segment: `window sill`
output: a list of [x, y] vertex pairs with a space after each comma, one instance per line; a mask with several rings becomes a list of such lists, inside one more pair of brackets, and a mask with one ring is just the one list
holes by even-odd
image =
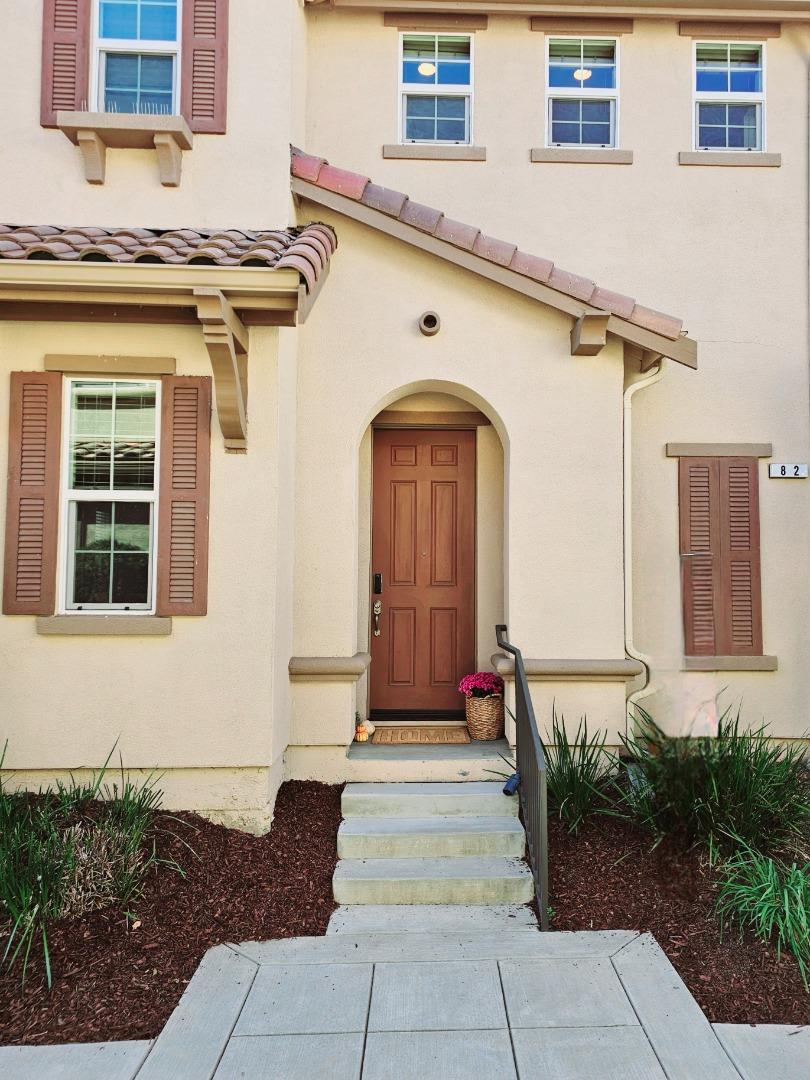
[[36, 617], [36, 632], [40, 635], [95, 636], [169, 636], [172, 632], [172, 619], [168, 617], [161, 617], [145, 615], [60, 615]]
[[683, 671], [776, 671], [778, 667], [778, 661], [776, 656], [733, 655], [735, 656], [688, 656], [684, 658]]
[[395, 144], [385, 144], [382, 148], [382, 158], [399, 159], [440, 160], [486, 161], [486, 147], [466, 145]]
[[681, 165], [757, 167], [781, 167], [781, 153], [766, 153], [759, 151], [690, 151], [679, 153], [677, 162]]
[[59, 111], [57, 115], [57, 126], [69, 140], [80, 148], [83, 154], [86, 180], [90, 183], [103, 184], [105, 180], [107, 148], [122, 149], [156, 149], [161, 185], [177, 188], [181, 182], [182, 150], [191, 150], [194, 139], [185, 119], [181, 116], [126, 114], [78, 111]]
[[530, 153], [530, 160], [534, 163], [568, 163], [629, 165], [633, 163], [633, 151], [614, 148], [579, 148], [553, 147], [551, 148], [531, 148]]

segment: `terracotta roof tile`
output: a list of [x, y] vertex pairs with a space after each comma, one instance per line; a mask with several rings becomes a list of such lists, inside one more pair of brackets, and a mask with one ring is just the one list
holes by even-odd
[[170, 265], [199, 264], [227, 267], [242, 265], [297, 269], [309, 288], [313, 287], [338, 243], [332, 228], [319, 222], [308, 225], [272, 230], [196, 230], [184, 228], [164, 231], [139, 228], [105, 229], [95, 227], [17, 226], [0, 226], [0, 259], [113, 262], [118, 263], [162, 263]]
[[481, 258], [507, 267], [514, 272], [541, 282], [558, 291], [673, 340], [680, 336], [682, 324], [680, 320], [637, 304], [633, 298], [598, 287], [589, 279], [558, 267], [550, 260], [518, 250], [513, 244], [482, 234], [478, 226], [458, 222], [444, 216], [443, 211], [412, 201], [404, 194], [377, 185], [364, 176], [329, 165], [324, 159], [306, 154], [293, 146], [291, 164], [292, 175], [318, 186], [345, 196], [399, 220], [450, 244], [472, 252]]
[[407, 199], [399, 215], [401, 221], [418, 229], [423, 232], [430, 234], [434, 233], [443, 215], [441, 211], [429, 206]]
[[374, 184], [369, 182], [364, 191], [361, 200], [363, 204], [393, 217], [399, 217], [404, 204], [407, 200], [407, 194]]

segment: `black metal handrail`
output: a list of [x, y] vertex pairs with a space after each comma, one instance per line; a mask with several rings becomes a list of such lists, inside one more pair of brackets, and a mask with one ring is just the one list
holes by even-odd
[[548, 892], [548, 836], [546, 760], [543, 744], [540, 738], [529, 690], [521, 651], [508, 641], [506, 625], [498, 624], [495, 629], [498, 646], [514, 658], [516, 745], [517, 770], [519, 777], [519, 794], [530, 864], [534, 880], [536, 899], [541, 930], [548, 930], [549, 899]]

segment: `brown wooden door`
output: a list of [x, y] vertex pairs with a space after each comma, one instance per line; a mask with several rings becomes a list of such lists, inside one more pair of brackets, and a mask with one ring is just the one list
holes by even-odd
[[[372, 610], [370, 703], [372, 711], [418, 711], [433, 713], [462, 710], [463, 699], [456, 690], [460, 677], [474, 669], [475, 525], [475, 431], [432, 429], [428, 430], [377, 430], [374, 434], [372, 538]], [[373, 591], [374, 575], [382, 574], [382, 589], [378, 595]], [[381, 603], [378, 625], [373, 613], [375, 600]]]

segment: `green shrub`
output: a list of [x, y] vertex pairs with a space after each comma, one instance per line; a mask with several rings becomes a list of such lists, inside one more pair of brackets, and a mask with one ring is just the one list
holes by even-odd
[[719, 887], [717, 909], [722, 924], [732, 921], [750, 929], [758, 938], [775, 942], [778, 953], [785, 947], [796, 957], [806, 988], [810, 966], [810, 863], [785, 865], [776, 859], [765, 856], [743, 844], [739, 851], [718, 867]]
[[803, 842], [810, 826], [810, 775], [801, 747], [781, 745], [768, 737], [766, 725], [749, 730], [741, 729], [739, 713], [733, 717], [727, 712], [720, 718], [717, 737], [671, 737], [664, 734], [647, 713], [641, 710], [637, 735], [622, 741], [634, 760], [621, 793], [626, 811], [652, 829], [659, 837], [676, 832], [683, 833], [688, 840], [706, 842], [713, 855], [722, 848], [733, 848], [742, 843], [766, 853]]
[[576, 834], [588, 815], [604, 810], [610, 805], [609, 778], [616, 765], [616, 757], [605, 749], [606, 732], [589, 735], [586, 717], [581, 718], [573, 739], [569, 741], [565, 728], [564, 717], [558, 715], [555, 706], [552, 713], [552, 735], [553, 747], [548, 748], [546, 754], [546, 766], [549, 807], [567, 824], [570, 832]]
[[33, 946], [40, 941], [48, 986], [52, 981], [47, 926], [60, 918], [82, 916], [115, 904], [124, 909], [139, 895], [148, 868], [159, 862], [155, 851], [154, 817], [162, 796], [152, 775], [138, 785], [121, 776], [121, 784], [104, 784], [109, 759], [88, 785], [72, 781], [35, 794], [10, 792], [0, 780], [0, 930], [8, 934], [0, 964], [11, 967], [20, 959], [24, 981]]

